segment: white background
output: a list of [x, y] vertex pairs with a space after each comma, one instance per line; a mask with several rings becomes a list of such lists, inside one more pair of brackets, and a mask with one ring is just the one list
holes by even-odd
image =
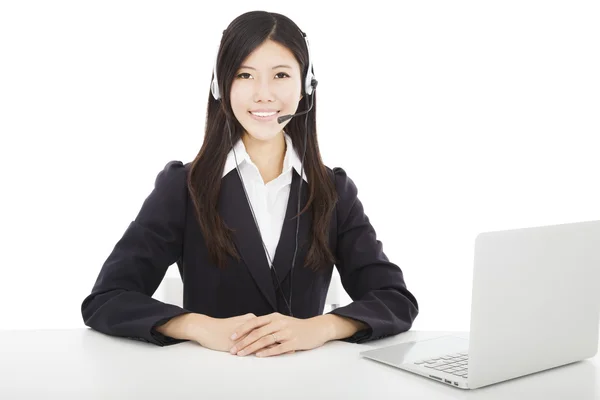
[[256, 8], [282, 13], [293, 19], [309, 36], [318, 86], [318, 134], [325, 165], [343, 167], [359, 188], [359, 196], [390, 260], [402, 267], [408, 287], [417, 297], [421, 311], [413, 329], [469, 330], [474, 238], [478, 232], [600, 219], [599, 153], [600, 103], [600, 5], [594, 1], [507, 1], [347, 2], [334, 5], [321, 1], [286, 2], [276, 1], [116, 1], [96, 2], [68, 1], [5, 1], [0, 4], [0, 233], [0, 329], [82, 327], [80, 303], [89, 294], [100, 268], [153, 187], [156, 175], [169, 160], [191, 161], [201, 147], [211, 72], [221, 33], [234, 17]]

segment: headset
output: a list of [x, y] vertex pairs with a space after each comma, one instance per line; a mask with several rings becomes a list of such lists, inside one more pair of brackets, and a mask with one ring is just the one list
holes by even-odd
[[[312, 95], [316, 89], [318, 82], [315, 78], [309, 44], [306, 34], [300, 31], [306, 43], [308, 54], [308, 68], [304, 83], [304, 89], [305, 95], [310, 96], [311, 102], [310, 107], [306, 110], [296, 114], [290, 114], [278, 117], [278, 124], [297, 116], [306, 114], [305, 121], [304, 144], [304, 149], [301, 162], [300, 181], [298, 189], [298, 198], [296, 220], [295, 247], [290, 274], [290, 290], [289, 303], [281, 287], [281, 282], [271, 257], [265, 244], [250, 200], [239, 168], [237, 158], [233, 144], [231, 130], [227, 116], [226, 117], [226, 123], [229, 134], [230, 144], [233, 151], [237, 172], [239, 177], [259, 235], [269, 262], [270, 266], [274, 272], [277, 282], [277, 286], [286, 305], [290, 316], [293, 317], [292, 307], [293, 281], [293, 275], [298, 247], [298, 241], [300, 205], [301, 191], [303, 178], [303, 166], [306, 153], [308, 112], [312, 110], [314, 103], [314, 97]], [[213, 79], [211, 83], [211, 92], [214, 99], [218, 101], [221, 100], [221, 94], [219, 88], [217, 76], [217, 69], [218, 51], [215, 60], [213, 75]]]

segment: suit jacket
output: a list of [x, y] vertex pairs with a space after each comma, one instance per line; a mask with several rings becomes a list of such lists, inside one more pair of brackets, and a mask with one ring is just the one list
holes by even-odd
[[[103, 265], [91, 292], [84, 300], [81, 307], [84, 323], [95, 330], [111, 335], [131, 338], [162, 346], [184, 342], [158, 333], [155, 328], [176, 316], [191, 312], [222, 318], [252, 313], [258, 316], [277, 312], [288, 314], [286, 305], [276, 284], [239, 178], [235, 169], [223, 177], [219, 201], [219, 211], [226, 225], [234, 229], [234, 243], [241, 257], [241, 263], [229, 256], [227, 268], [219, 268], [209, 261], [208, 251], [187, 190], [187, 178], [191, 165], [172, 160], [158, 173], [153, 190], [145, 200], [135, 220], [131, 222]], [[327, 169], [339, 196], [331, 221], [330, 248], [339, 261], [336, 266], [340, 274], [342, 285], [353, 301], [346, 306], [335, 309], [331, 313], [363, 322], [369, 327], [344, 340], [359, 343], [400, 333], [409, 330], [418, 313], [417, 301], [407, 288], [400, 268], [388, 260], [358, 197], [356, 186], [341, 168]], [[311, 214], [308, 210], [300, 218], [298, 251], [292, 279], [293, 289], [292, 311], [295, 318], [309, 318], [322, 314], [334, 265], [325, 265], [317, 272], [303, 266], [310, 238]], [[295, 246], [297, 194], [300, 176], [294, 171], [287, 210], [280, 238], [273, 261], [284, 294], [289, 300], [290, 269]], [[151, 297], [159, 286], [169, 266], [176, 263], [183, 281], [183, 308], [162, 302]], [[307, 185], [303, 183], [301, 197], [304, 205], [307, 198]]]

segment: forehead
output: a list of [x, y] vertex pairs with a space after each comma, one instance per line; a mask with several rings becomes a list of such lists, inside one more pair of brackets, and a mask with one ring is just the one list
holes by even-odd
[[243, 65], [255, 68], [270, 68], [277, 65], [284, 64], [290, 65], [293, 68], [299, 68], [299, 64], [291, 51], [286, 47], [272, 40], [266, 40], [251, 53], [247, 57], [242, 64]]

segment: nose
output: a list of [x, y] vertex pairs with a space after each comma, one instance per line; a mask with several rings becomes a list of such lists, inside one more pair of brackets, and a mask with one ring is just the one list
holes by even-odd
[[274, 97], [271, 88], [270, 83], [268, 79], [256, 79], [254, 94], [254, 102], [270, 102], [274, 101]]

